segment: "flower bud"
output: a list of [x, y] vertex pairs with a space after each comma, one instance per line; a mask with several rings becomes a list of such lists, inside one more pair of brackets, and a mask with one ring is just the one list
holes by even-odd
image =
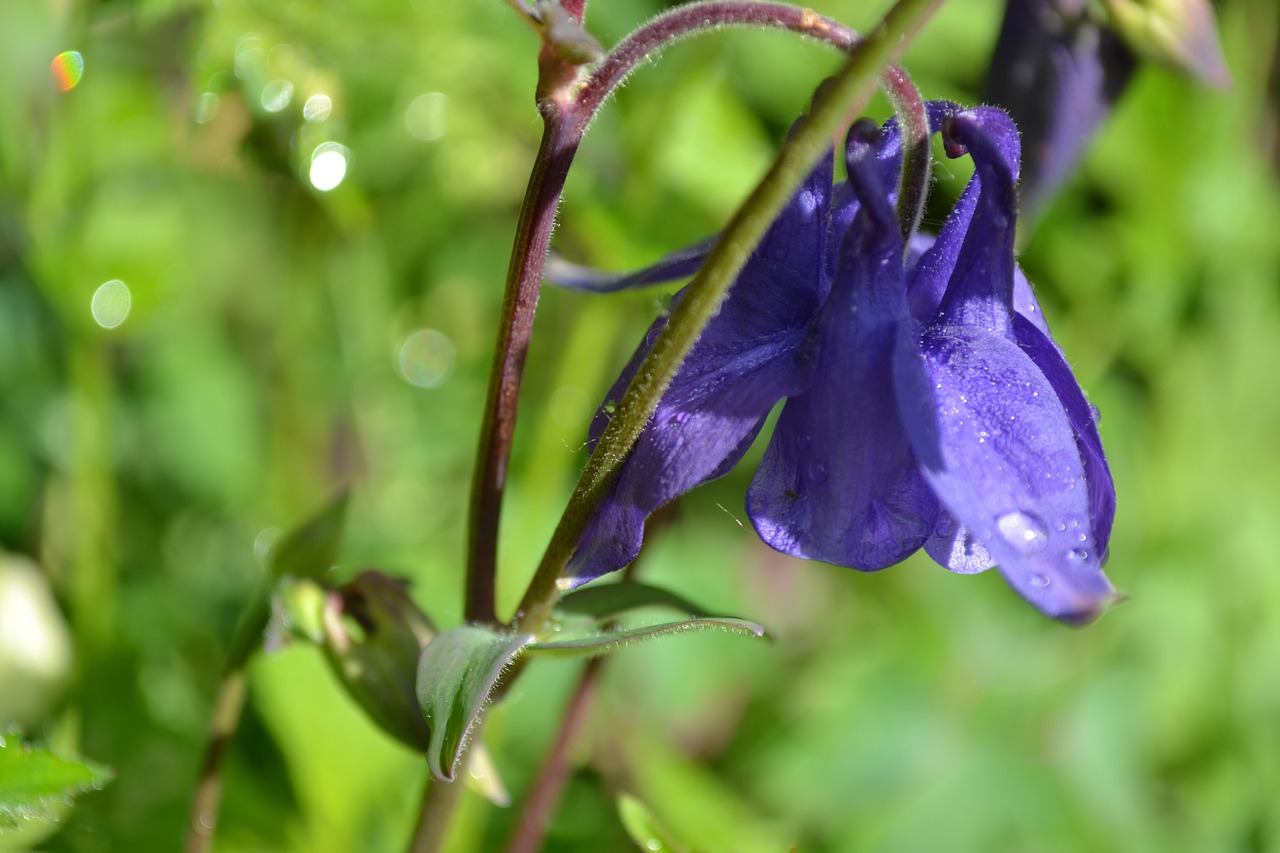
[[323, 607], [321, 644], [334, 672], [352, 697], [385, 732], [415, 750], [426, 751], [429, 741], [429, 729], [420, 711], [415, 689], [418, 657], [435, 632], [427, 617], [409, 597], [407, 583], [376, 571], [369, 570], [360, 573], [355, 579], [329, 592]]
[[1227, 88], [1231, 81], [1222, 52], [1210, 0], [1104, 0], [1114, 27], [1135, 51], [1148, 59], [1173, 67], [1219, 88]]

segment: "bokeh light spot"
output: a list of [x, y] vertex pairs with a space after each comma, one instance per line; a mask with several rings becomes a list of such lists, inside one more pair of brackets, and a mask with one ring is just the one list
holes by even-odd
[[424, 141], [433, 141], [443, 136], [445, 131], [445, 114], [448, 97], [441, 93], [428, 93], [420, 96], [411, 102], [405, 111], [405, 123], [409, 133], [417, 139]]
[[220, 108], [220, 96], [213, 92], [207, 91], [199, 96], [196, 103], [194, 118], [197, 123], [204, 124], [214, 120]]
[[435, 329], [419, 329], [408, 335], [399, 349], [398, 364], [402, 377], [411, 384], [424, 388], [437, 388], [449, 378], [455, 364], [456, 348], [450, 338]]
[[585, 423], [595, 409], [591, 398], [582, 388], [572, 385], [558, 387], [551, 396], [548, 406], [552, 419], [562, 427], [576, 427]]
[[303, 117], [306, 122], [319, 122], [327, 120], [330, 116], [332, 111], [332, 100], [327, 94], [319, 93], [308, 98], [303, 107]]
[[79, 83], [83, 75], [84, 67], [84, 60], [82, 54], [77, 51], [66, 51], [59, 54], [52, 60], [51, 69], [55, 82], [59, 89], [64, 92], [71, 90]]
[[131, 294], [129, 288], [122, 280], [114, 279], [101, 285], [94, 293], [91, 302], [91, 310], [94, 320], [102, 327], [108, 329], [116, 328], [124, 322], [130, 312], [131, 306]]
[[270, 553], [283, 534], [282, 528], [272, 526], [262, 529], [255, 538], [253, 544], [253, 550], [256, 558], [263, 564], [267, 564]]
[[292, 82], [281, 79], [269, 81], [263, 88], [261, 98], [262, 107], [269, 112], [279, 112], [287, 108], [292, 100], [294, 89]]
[[234, 71], [236, 77], [243, 80], [249, 79], [258, 75], [264, 63], [265, 57], [265, 50], [261, 39], [253, 33], [247, 33], [238, 40], [235, 50]]
[[316, 147], [312, 154], [309, 176], [310, 181], [315, 188], [321, 191], [328, 191], [337, 187], [344, 179], [348, 166], [348, 149], [337, 142], [325, 142]]

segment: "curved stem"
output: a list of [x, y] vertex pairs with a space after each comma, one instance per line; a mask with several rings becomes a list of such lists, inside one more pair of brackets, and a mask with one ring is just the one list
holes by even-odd
[[778, 159], [729, 224], [644, 361], [596, 447], [517, 613], [516, 625], [519, 631], [536, 632], [547, 620], [558, 594], [557, 582], [589, 520], [673, 378], [705, 326], [719, 310], [732, 283], [771, 224], [828, 146], [831, 136], [849, 114], [866, 107], [879, 70], [903, 50], [906, 41], [943, 0], [898, 0], [877, 29], [852, 49], [849, 58], [815, 102], [809, 116], [779, 153]]
[[502, 498], [516, 422], [516, 407], [531, 334], [543, 267], [562, 189], [580, 139], [566, 138], [562, 117], [553, 110], [545, 114], [546, 128], [533, 167], [519, 218], [509, 268], [494, 363], [492, 368], [471, 495], [465, 610], [467, 621], [496, 623], [495, 602], [496, 557]]

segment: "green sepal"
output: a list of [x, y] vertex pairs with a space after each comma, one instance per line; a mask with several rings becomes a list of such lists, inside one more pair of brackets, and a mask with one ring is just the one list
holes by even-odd
[[468, 737], [482, 714], [503, 672], [533, 640], [532, 635], [503, 633], [481, 626], [463, 626], [438, 635], [426, 645], [418, 661], [416, 688], [419, 705], [430, 729], [430, 741], [427, 756], [429, 768], [435, 778], [453, 782]]
[[584, 657], [608, 654], [630, 644], [695, 631], [724, 631], [761, 638], [766, 638], [765, 630], [761, 625], [747, 620], [724, 617], [707, 617], [619, 631], [612, 631], [575, 639], [535, 643], [528, 646], [527, 651], [532, 653], [565, 657]]
[[26, 820], [54, 820], [61, 816], [75, 795], [91, 790], [99, 789], [112, 779], [114, 774], [108, 768], [80, 759], [63, 758], [46, 749], [26, 745], [15, 731], [0, 733], [0, 833], [17, 828]]
[[344, 490], [309, 520], [282, 536], [270, 551], [270, 566], [273, 577], [277, 579], [288, 576], [298, 578], [319, 579], [336, 563], [344, 530], [348, 503], [348, 493]]
[[671, 608], [693, 617], [703, 618], [715, 615], [680, 596], [663, 588], [624, 580], [623, 582], [586, 587], [564, 595], [557, 604], [557, 610], [570, 615], [589, 617], [597, 621], [604, 621], [637, 609], [653, 606], [661, 606]]

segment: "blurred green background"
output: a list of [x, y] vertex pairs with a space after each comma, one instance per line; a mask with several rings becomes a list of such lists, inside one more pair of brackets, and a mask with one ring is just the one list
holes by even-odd
[[[487, 2], [266, 0], [7, 0], [0, 9], [0, 586], [0, 718], [115, 768], [115, 782], [83, 797], [42, 850], [171, 850], [179, 845], [218, 669], [273, 539], [349, 483], [355, 487], [342, 575], [370, 566], [413, 579], [416, 598], [443, 627], [459, 622], [467, 487], [514, 220], [541, 128], [533, 103], [536, 39], [503, 4]], [[954, 576], [920, 558], [875, 576], [790, 560], [764, 549], [745, 525], [742, 498], [752, 465], [688, 497], [641, 571], [711, 608], [765, 622], [777, 643], [695, 635], [622, 652], [612, 661], [548, 850], [628, 850], [613, 798], [627, 790], [689, 846], [703, 851], [1280, 850], [1280, 180], [1280, 10], [1272, 0], [1226, 0], [1219, 17], [1235, 88], [1220, 94], [1155, 67], [1142, 70], [1080, 170], [1029, 237], [1021, 260], [1101, 419], [1120, 499], [1108, 573], [1130, 600], [1084, 631], [1066, 629], [1032, 612], [996, 575]], [[680, 44], [635, 75], [595, 122], [570, 181], [557, 244], [573, 258], [624, 269], [717, 230], [765, 167], [787, 127], [837, 60], [828, 49], [776, 33], [723, 32]], [[218, 851], [387, 851], [404, 849], [425, 775], [424, 762], [371, 727], [335, 684], [314, 648], [290, 647], [252, 665], [250, 702], [231, 754]], [[661, 291], [606, 298], [545, 292], [530, 360], [502, 538], [504, 613], [518, 600], [581, 464], [589, 414], [663, 301]], [[905, 61], [927, 96], [974, 102], [1001, 14], [993, 0], [951, 0]], [[503, 777], [519, 801], [549, 742], [579, 664], [537, 662], [493, 715], [487, 737]], [[498, 850], [516, 814], [467, 795], [454, 849]], [[651, 0], [594, 1], [588, 26], [607, 46], [662, 7]], [[84, 58], [79, 83], [62, 92], [49, 62], [66, 50]], [[862, 27], [877, 11], [849, 0], [827, 0], [817, 10]], [[936, 192], [954, 195], [964, 175], [942, 163]]]

